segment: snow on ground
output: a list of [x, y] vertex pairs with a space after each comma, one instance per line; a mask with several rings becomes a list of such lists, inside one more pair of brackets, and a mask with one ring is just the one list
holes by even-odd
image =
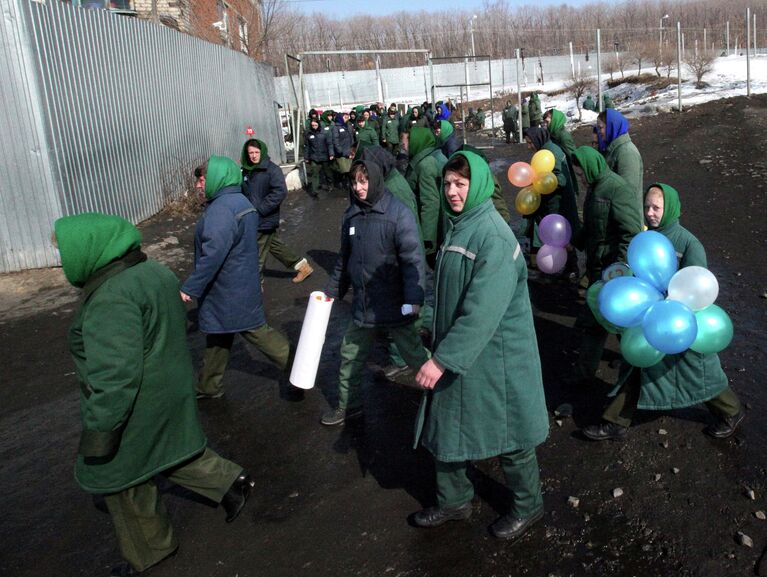
[[[745, 56], [717, 57], [712, 72], [703, 77], [703, 81], [709, 85], [701, 89], [695, 89], [695, 79], [688, 71], [683, 69], [682, 80], [682, 108], [689, 107], [710, 101], [747, 95], [746, 70], [747, 65]], [[647, 85], [624, 83], [604, 91], [611, 96], [617, 109], [628, 117], [651, 115], [676, 109], [678, 105], [678, 89], [676, 84], [654, 92]], [[554, 92], [563, 88], [565, 81], [547, 83], [545, 87], [530, 85], [523, 87], [523, 91], [538, 90], [543, 108], [557, 108], [565, 113], [569, 118], [568, 125], [572, 128], [580, 124], [595, 124], [597, 113], [582, 110], [582, 119], [578, 122], [578, 113], [574, 99], [569, 94], [547, 95], [546, 91]], [[767, 93], [767, 55], [751, 56], [751, 94]], [[502, 127], [501, 111], [494, 112], [495, 128]], [[491, 120], [488, 115], [485, 125], [486, 130], [491, 128]], [[636, 74], [637, 70], [626, 71], [626, 76]], [[647, 72], [654, 73], [653, 68], [647, 68]], [[605, 80], [608, 76], [603, 74], [601, 79]], [[591, 95], [596, 101], [596, 93]], [[503, 103], [495, 106], [503, 107]]]

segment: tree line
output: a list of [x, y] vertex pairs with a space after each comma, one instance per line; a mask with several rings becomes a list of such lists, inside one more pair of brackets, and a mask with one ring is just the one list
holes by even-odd
[[[767, 0], [707, 0], [677, 1], [661, 0], [628, 1], [620, 4], [595, 2], [577, 8], [563, 4], [558, 6], [511, 6], [507, 0], [486, 1], [483, 7], [474, 11], [404, 12], [331, 18], [322, 13], [306, 14], [291, 8], [281, 0], [264, 0], [265, 18], [259, 48], [261, 58], [275, 67], [276, 74], [285, 75], [285, 54], [324, 50], [429, 49], [435, 57], [471, 55], [473, 27], [475, 54], [500, 58], [514, 58], [515, 48], [521, 48], [526, 58], [551, 55], [569, 54], [569, 42], [576, 53], [594, 53], [596, 49], [595, 30], [601, 29], [601, 47], [604, 54], [647, 52], [647, 59], [652, 59], [650, 46], [676, 45], [676, 22], [680, 20], [685, 36], [685, 48], [692, 49], [695, 40], [703, 50], [704, 30], [706, 49], [720, 51], [725, 49], [726, 21], [730, 23], [730, 48], [744, 47], [746, 35], [745, 13], [748, 6], [757, 16], [758, 45], [764, 47], [767, 29]], [[375, 68], [374, 55], [307, 56], [304, 61], [304, 72], [345, 71]], [[378, 64], [383, 68], [424, 65], [424, 56], [415, 54], [379, 55]], [[291, 65], [291, 73], [298, 69]]]

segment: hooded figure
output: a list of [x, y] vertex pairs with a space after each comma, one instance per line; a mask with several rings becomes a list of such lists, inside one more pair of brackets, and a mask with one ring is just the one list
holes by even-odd
[[451, 117], [451, 112], [447, 104], [441, 102], [437, 104], [436, 111], [435, 120], [440, 121], [446, 121]]
[[205, 175], [205, 193], [208, 203], [196, 226], [194, 269], [180, 289], [187, 299], [195, 298], [198, 302], [198, 319], [200, 330], [206, 334], [206, 355], [198, 387], [198, 397], [203, 398], [217, 398], [223, 395], [222, 380], [235, 333], [239, 333], [263, 352], [282, 369], [287, 368], [290, 346], [285, 336], [268, 326], [265, 318], [260, 287], [258, 233], [259, 218], [257, 210], [242, 193], [240, 168], [231, 160], [225, 157], [214, 156], [209, 159]]
[[583, 109], [591, 111], [596, 111], [597, 107], [595, 101], [593, 100], [591, 95], [587, 95], [582, 105]]
[[408, 153], [410, 157], [408, 168], [405, 176], [418, 201], [421, 226], [427, 259], [431, 260], [436, 254], [439, 244], [441, 213], [441, 171], [447, 160], [443, 153], [436, 147], [436, 142], [432, 131], [426, 128], [414, 127], [410, 132]]
[[548, 127], [551, 140], [562, 149], [566, 157], [571, 177], [571, 182], [577, 198], [579, 192], [577, 180], [572, 168], [572, 154], [576, 147], [572, 136], [565, 127], [567, 120], [566, 115], [557, 109], [550, 109], [550, 117]]
[[454, 130], [453, 124], [446, 120], [438, 120], [439, 130], [439, 134], [435, 136], [436, 142], [445, 157], [448, 158], [461, 147]]
[[532, 127], [539, 126], [542, 122], [542, 109], [539, 96], [535, 91], [530, 97], [529, 106], [530, 123]]
[[411, 210], [394, 197], [385, 187], [381, 170], [375, 161], [362, 160], [354, 162], [350, 174], [352, 181], [352, 202], [344, 214], [341, 229], [341, 246], [335, 266], [325, 290], [328, 296], [342, 300], [349, 288], [353, 288], [352, 318], [341, 345], [341, 363], [338, 388], [338, 406], [322, 414], [321, 423], [328, 426], [343, 424], [346, 419], [360, 414], [362, 409], [360, 390], [365, 363], [378, 332], [385, 332], [396, 344], [406, 363], [416, 369], [429, 358], [413, 325], [424, 300], [424, 258], [416, 221]]
[[[642, 230], [643, 220], [630, 186], [618, 175], [610, 170], [601, 154], [590, 146], [580, 146], [573, 154], [576, 174], [582, 173], [588, 185], [583, 208], [583, 224], [580, 230], [574, 233], [570, 244], [585, 252], [587, 280], [590, 286], [602, 279], [602, 270], [617, 261], [626, 262], [628, 245], [633, 237]], [[584, 307], [576, 321], [576, 327], [582, 331], [582, 336], [576, 368], [577, 372], [572, 379], [576, 383], [591, 383], [599, 366], [607, 336], [606, 330], [598, 323], [588, 307]]]
[[[510, 224], [511, 218], [511, 214], [503, 194], [501, 186], [495, 174], [491, 174], [494, 182], [494, 189], [492, 197], [493, 204], [504, 221]], [[487, 158], [481, 150], [468, 144], [461, 145], [460, 151], [470, 152], [479, 156], [487, 163]]]
[[177, 277], [166, 267], [141, 253], [141, 235], [134, 225], [117, 216], [91, 213], [61, 218], [54, 225], [64, 273], [71, 284], [83, 289], [83, 303], [69, 331], [69, 344], [81, 390], [80, 400], [82, 427], [75, 473], [78, 484], [89, 493], [104, 494], [123, 555], [134, 571], [142, 571], [172, 554], [179, 547], [153, 478], [160, 474], [224, 506], [232, 521], [242, 509], [253, 482], [238, 466], [206, 448], [206, 439], [199, 422], [194, 392], [195, 378], [186, 336], [186, 311], [179, 298]]
[[391, 153], [382, 147], [373, 145], [362, 148], [358, 157], [363, 161], [376, 163], [381, 170], [384, 180], [384, 185], [386, 189], [412, 211], [416, 221], [419, 221], [417, 203], [414, 194], [403, 175], [396, 168], [396, 159]]
[[598, 121], [598, 128], [597, 133], [599, 141], [599, 149], [605, 156], [608, 166], [615, 172], [624, 178], [634, 190], [636, 200], [641, 210], [644, 192], [643, 183], [643, 163], [641, 155], [631, 139], [629, 133], [630, 123], [620, 112], [611, 108], [600, 114]]
[[551, 141], [548, 130], [541, 126], [528, 128], [525, 132], [525, 138], [530, 141], [534, 151], [547, 150], [553, 154], [555, 161], [553, 172], [557, 179], [558, 187], [553, 193], [541, 196], [541, 203], [538, 209], [529, 217], [533, 222], [538, 223], [548, 214], [560, 214], [568, 220], [574, 233], [580, 229], [580, 222], [577, 211], [577, 203], [570, 169], [565, 155], [561, 148]]
[[[704, 402], [715, 418], [714, 422], [703, 431], [714, 438], [726, 438], [733, 434], [744, 416], [739, 399], [729, 386], [727, 377], [723, 371], [717, 354], [701, 354], [691, 350], [677, 354], [666, 355], [656, 364], [647, 368], [639, 368], [623, 363], [616, 387], [610, 395], [616, 398], [605, 411], [603, 424], [587, 427], [582, 431], [591, 440], [602, 440], [626, 436], [635, 408], [653, 410], [669, 410], [689, 407]], [[708, 267], [705, 251], [699, 240], [679, 223], [681, 209], [678, 192], [671, 186], [656, 182], [649, 187], [645, 196], [645, 216], [648, 227], [666, 236], [671, 242], [679, 260], [679, 270], [691, 266]], [[658, 211], [662, 211], [662, 218], [657, 222]]]
[[[514, 234], [490, 202], [494, 189], [493, 175], [486, 161], [470, 151], [455, 152], [444, 168], [446, 233], [435, 270], [435, 312], [432, 359], [419, 371], [416, 381], [428, 390], [419, 409], [415, 439], [435, 457], [438, 507], [427, 508], [414, 515], [415, 525], [433, 528], [449, 520], [466, 519], [471, 515], [474, 488], [467, 475], [468, 461], [499, 457], [512, 495], [511, 512], [497, 520], [490, 528], [495, 537], [514, 540], [542, 517], [543, 507], [535, 448], [547, 438], [548, 424], [539, 357], [527, 284], [526, 264]], [[458, 187], [455, 175], [469, 180], [468, 189]], [[465, 194], [459, 209], [452, 201]]]
[[296, 284], [306, 279], [313, 271], [307, 260], [295, 254], [279, 237], [280, 207], [287, 195], [287, 188], [282, 171], [268, 156], [268, 149], [265, 143], [256, 139], [250, 139], [242, 146], [241, 161], [243, 177], [242, 192], [251, 202], [258, 212], [259, 218], [258, 232], [259, 252], [259, 265], [262, 280], [267, 255], [271, 254], [286, 267], [296, 270], [297, 274], [292, 280]]
[[506, 144], [510, 143], [517, 138], [516, 134], [518, 131], [518, 110], [511, 100], [507, 100], [502, 113], [503, 127], [506, 137]]

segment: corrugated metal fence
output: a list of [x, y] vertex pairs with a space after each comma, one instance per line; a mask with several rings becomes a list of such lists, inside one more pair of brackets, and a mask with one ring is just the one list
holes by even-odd
[[3, 19], [0, 25], [0, 94], [3, 102], [0, 123], [0, 272], [55, 265], [57, 256], [49, 243], [53, 220], [61, 216], [90, 211], [109, 212], [138, 222], [158, 212], [170, 197], [183, 190], [192, 167], [212, 154], [224, 154], [238, 160], [247, 125], [268, 145], [275, 162], [284, 159], [282, 132], [277, 116], [272, 68], [256, 63], [244, 55], [150, 23], [102, 11], [75, 8], [55, 0], [40, 3], [29, 0], [0, 0]]

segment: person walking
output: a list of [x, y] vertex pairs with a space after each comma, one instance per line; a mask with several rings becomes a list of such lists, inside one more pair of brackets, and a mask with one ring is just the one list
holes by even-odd
[[[601, 423], [586, 427], [581, 431], [588, 440], [599, 441], [624, 438], [628, 432], [636, 409], [669, 410], [689, 407], [703, 402], [714, 417], [714, 421], [703, 430], [706, 434], [719, 440], [733, 435], [744, 418], [745, 413], [722, 368], [717, 354], [701, 354], [690, 350], [677, 354], [665, 355], [661, 361], [648, 368], [637, 368], [624, 363], [615, 388], [611, 394], [614, 398], [605, 411]], [[690, 266], [707, 267], [706, 253], [703, 246], [695, 236], [680, 224], [681, 205], [678, 192], [668, 184], [656, 183], [648, 188], [644, 201], [644, 214], [647, 227], [664, 235], [670, 240], [679, 258], [679, 269]]]
[[237, 464], [221, 457], [209, 448], [198, 415], [194, 389], [194, 373], [186, 336], [186, 312], [178, 296], [178, 279], [166, 266], [148, 258], [141, 250], [141, 235], [135, 226], [120, 217], [89, 212], [56, 220], [54, 242], [59, 248], [64, 275], [72, 285], [83, 290], [83, 302], [69, 330], [69, 346], [80, 385], [80, 410], [82, 425], [74, 479], [88, 494], [103, 495], [125, 563], [113, 567], [112, 576], [136, 575], [172, 556], [180, 546], [154, 478], [160, 476], [223, 506], [227, 523], [236, 520], [256, 482]]
[[[184, 302], [198, 301], [198, 319], [200, 330], [207, 335], [203, 366], [197, 388], [198, 399], [214, 399], [224, 395], [222, 380], [229, 358], [235, 334], [239, 334], [248, 342], [260, 350], [284, 372], [289, 368], [290, 346], [288, 338], [268, 325], [265, 317], [260, 286], [258, 239], [259, 213], [242, 193], [242, 177], [239, 167], [231, 159], [213, 155], [205, 165], [197, 168], [195, 172], [197, 190], [203, 190], [208, 203], [196, 226], [194, 269], [182, 286], [180, 294]], [[289, 385], [288, 394], [298, 397], [302, 391]]]
[[319, 193], [321, 186], [321, 175], [325, 176], [326, 182], [331, 182], [330, 164], [335, 157], [334, 145], [330, 126], [322, 127], [318, 119], [311, 119], [309, 123], [309, 129], [305, 135], [304, 154], [309, 180], [309, 194], [316, 197]]
[[506, 138], [506, 143], [508, 144], [516, 141], [518, 130], [518, 112], [517, 107], [513, 104], [511, 100], [507, 100], [502, 114], [503, 128]]
[[429, 357], [418, 335], [414, 324], [424, 300], [424, 257], [415, 217], [409, 209], [386, 190], [382, 173], [376, 162], [361, 160], [354, 163], [350, 174], [352, 181], [352, 203], [344, 214], [341, 230], [341, 248], [325, 292], [330, 297], [342, 300], [349, 288], [353, 288], [352, 317], [342, 341], [337, 406], [322, 414], [321, 424], [328, 426], [339, 425], [362, 414], [361, 384], [365, 363], [377, 336], [388, 335], [393, 340], [406, 363], [414, 368], [420, 367]]
[[642, 210], [644, 190], [643, 183], [643, 163], [641, 155], [637, 148], [631, 140], [629, 133], [630, 123], [621, 113], [614, 109], [608, 109], [599, 114], [597, 121], [597, 132], [599, 143], [599, 149], [604, 155], [608, 165], [612, 171], [620, 175], [634, 189], [638, 210]]
[[314, 272], [305, 257], [299, 257], [279, 238], [280, 214], [280, 207], [287, 195], [287, 188], [282, 171], [268, 156], [268, 148], [264, 142], [257, 139], [250, 139], [242, 146], [241, 161], [243, 179], [242, 192], [252, 203], [259, 215], [258, 234], [259, 264], [261, 283], [263, 283], [263, 273], [268, 255], [270, 254], [286, 267], [295, 270], [297, 274], [292, 278], [292, 283], [301, 283]]
[[444, 211], [448, 226], [437, 260], [435, 287], [436, 298], [432, 358], [421, 367], [415, 379], [426, 391], [417, 417], [415, 442], [424, 446], [435, 458], [437, 505], [415, 513], [413, 521], [418, 527], [433, 528], [452, 520], [469, 519], [475, 490], [467, 475], [469, 461], [498, 457], [511, 495], [510, 510], [491, 525], [491, 534], [500, 539], [517, 540], [543, 517], [543, 503], [535, 448], [548, 437], [548, 421], [538, 351], [526, 278], [526, 266], [514, 234], [495, 209], [491, 201], [494, 185], [490, 166], [475, 153], [461, 151], [452, 156], [444, 167]]

